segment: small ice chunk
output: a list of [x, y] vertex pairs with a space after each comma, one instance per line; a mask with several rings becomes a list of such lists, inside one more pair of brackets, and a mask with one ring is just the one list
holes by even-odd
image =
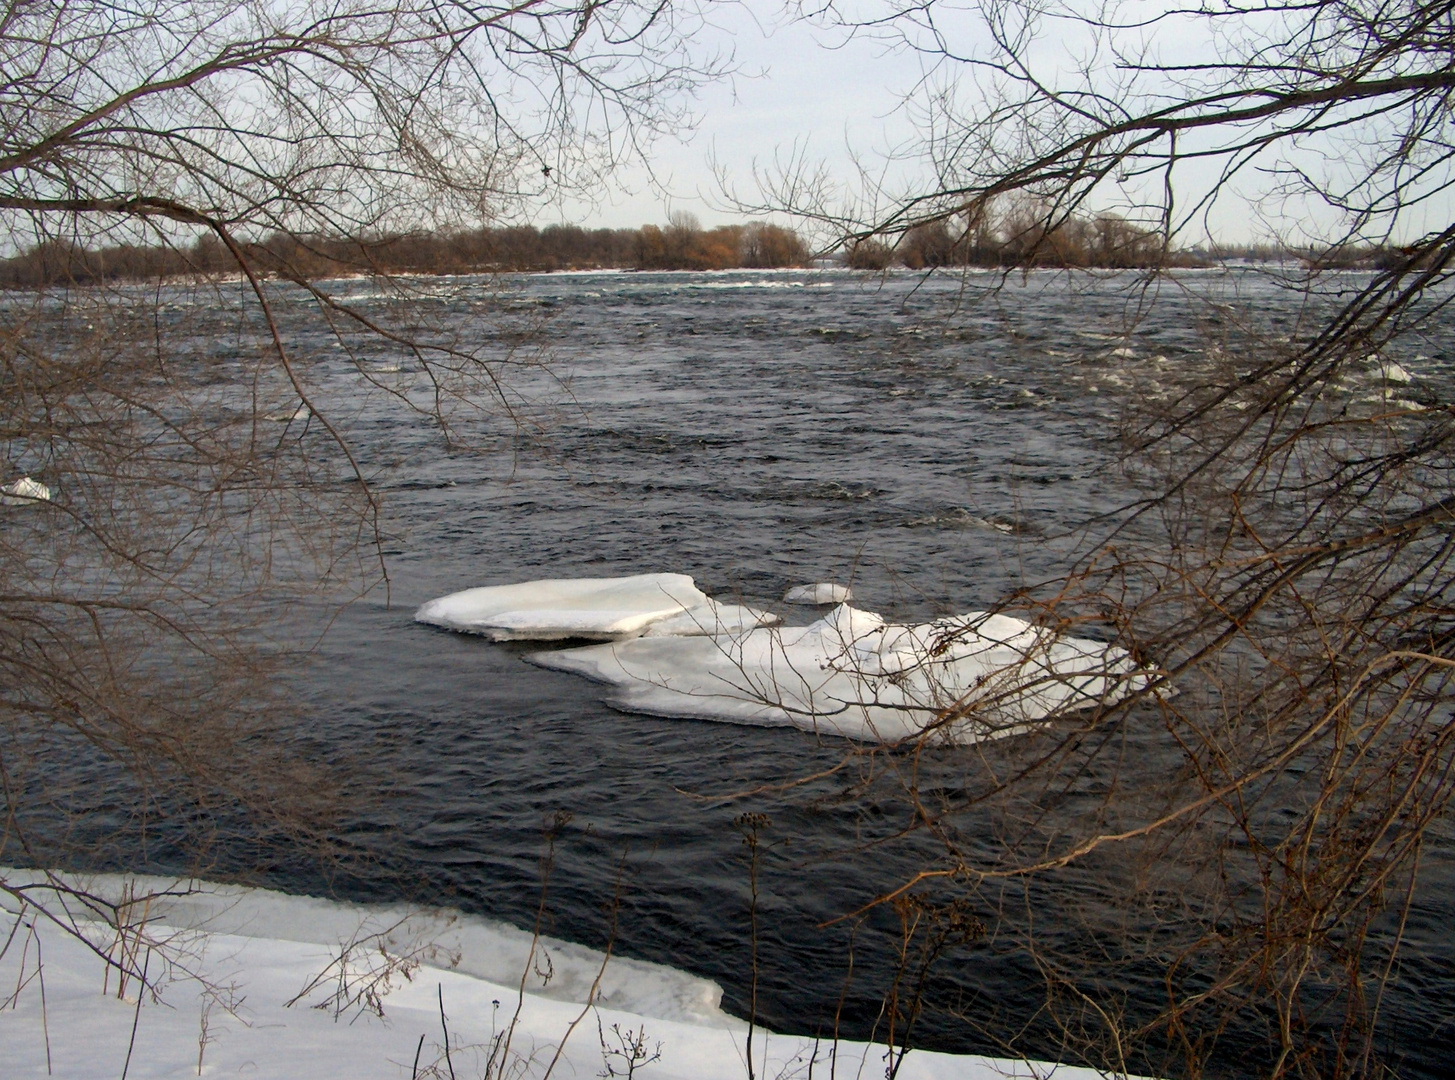
[[827, 605], [844, 603], [852, 600], [852, 593], [848, 587], [830, 583], [815, 583], [789, 588], [782, 599], [787, 603], [809, 605]]
[[630, 712], [768, 726], [787, 726], [866, 741], [899, 742], [932, 730], [949, 741], [972, 742], [1019, 732], [1051, 715], [1117, 700], [1150, 684], [1151, 674], [1136, 668], [1124, 650], [1097, 642], [1065, 636], [1012, 617], [975, 613], [914, 625], [886, 623], [880, 616], [842, 604], [808, 627], [753, 628], [738, 633], [696, 638], [644, 637], [612, 644], [532, 654], [525, 659], [540, 666], [571, 672], [615, 687], [607, 703]]
[[637, 636], [653, 624], [694, 610], [702, 613], [698, 625], [711, 625], [717, 620], [707, 596], [696, 588], [691, 576], [680, 574], [647, 574], [612, 578], [544, 579], [514, 584], [469, 589], [431, 600], [418, 608], [415, 620], [457, 631], [482, 634], [496, 640], [552, 640], [577, 637], [607, 640]]
[[48, 486], [27, 476], [23, 476], [0, 487], [0, 504], [9, 505], [33, 505], [39, 502], [49, 502], [52, 498], [52, 492]]

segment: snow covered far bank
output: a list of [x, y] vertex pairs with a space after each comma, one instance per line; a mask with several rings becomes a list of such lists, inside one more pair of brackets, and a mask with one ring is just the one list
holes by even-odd
[[[152, 901], [138, 963], [159, 986], [159, 999], [116, 996], [117, 978], [95, 951], [20, 903], [11, 891], [0, 902], [0, 940], [10, 939], [0, 958], [0, 994], [16, 987], [13, 1007], [0, 1011], [0, 1034], [6, 1077], [54, 1076], [84, 1080], [241, 1075], [292, 1080], [389, 1080], [417, 1076], [530, 1080], [624, 1074], [635, 1044], [643, 1047], [634, 1074], [644, 1080], [734, 1080], [746, 1076], [746, 1024], [719, 1011], [714, 984], [668, 968], [613, 957], [594, 997], [591, 989], [602, 955], [567, 943], [542, 941], [556, 977], [521, 994], [522, 971], [495, 971], [529, 934], [449, 912], [412, 916], [403, 909], [352, 905], [209, 883], [102, 876], [66, 880], [114, 903], [132, 881], [135, 895], [156, 891], [173, 894]], [[757, 1077], [816, 1075], [856, 1080], [883, 1075], [885, 1047], [860, 1043], [826, 1044], [757, 1030], [752, 1043]], [[980, 1080], [1025, 1076], [1091, 1080], [1100, 1074], [1088, 1069], [912, 1051], [897, 1074], [905, 1080]], [[23, 894], [46, 880], [41, 872], [0, 870], [0, 881]], [[106, 924], [78, 919], [75, 926], [102, 952], [113, 943]], [[338, 1007], [364, 984], [374, 986], [378, 1008]], [[402, 929], [441, 929], [436, 948]], [[30, 894], [55, 910], [56, 895]], [[537, 956], [530, 968], [548, 969]]]

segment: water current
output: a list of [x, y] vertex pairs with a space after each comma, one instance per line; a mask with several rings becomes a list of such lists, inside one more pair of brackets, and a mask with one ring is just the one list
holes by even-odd
[[[1273, 333], [1297, 320], [1296, 303], [1256, 274], [1188, 276], [1182, 284], [1215, 292], [1227, 306], [1195, 304], [1170, 285], [1145, 319], [1121, 280], [1039, 275], [1009, 281], [992, 297], [970, 295], [992, 281], [794, 271], [708, 274], [601, 273], [486, 279], [419, 280], [412, 305], [457, 329], [462, 341], [548, 361], [507, 372], [524, 422], [489, 421], [487, 450], [448, 452], [428, 422], [360, 395], [348, 427], [384, 501], [391, 586], [344, 609], [301, 681], [322, 747], [369, 758], [388, 779], [375, 810], [352, 826], [391, 873], [330, 884], [355, 898], [441, 902], [529, 926], [541, 895], [544, 821], [561, 809], [575, 815], [555, 854], [547, 900], [550, 933], [690, 970], [720, 982], [728, 1010], [745, 1015], [753, 989], [747, 849], [732, 819], [749, 808], [769, 814], [759, 887], [756, 998], [759, 1020], [781, 1031], [870, 1035], [893, 968], [896, 921], [883, 912], [854, 934], [835, 920], [911, 874], [934, 850], [916, 835], [887, 843], [909, 818], [892, 796], [847, 797], [855, 772], [832, 774], [846, 748], [799, 732], [625, 715], [602, 706], [600, 687], [522, 663], [525, 647], [448, 634], [412, 623], [419, 602], [464, 587], [539, 578], [682, 571], [711, 593], [798, 614], [776, 603], [788, 586], [819, 580], [851, 583], [859, 606], [901, 619], [984, 608], [1020, 585], [1064, 572], [1082, 525], [1129, 498], [1116, 463], [1115, 423], [1128, 397], [1206, 354], [1209, 319], [1246, 310]], [[939, 1049], [996, 1052], [1025, 1023], [1018, 1050], [1055, 1054], [1055, 1036], [1032, 1023], [1045, 994], [1030, 957], [990, 941], [952, 954], [938, 970], [916, 1041]], [[1455, 912], [1447, 844], [1428, 861], [1402, 970], [1384, 1006], [1386, 1047], [1411, 1076], [1437, 1074], [1455, 1000]], [[1437, 325], [1400, 361], [1425, 382], [1447, 378], [1455, 342]], [[368, 345], [362, 361], [382, 382], [423, 393], [412, 358]], [[302, 892], [321, 888], [317, 872], [282, 858], [271, 883]], [[823, 773], [820, 780], [730, 803], [709, 797]], [[1107, 901], [1068, 877], [1050, 907]], [[335, 400], [347, 400], [361, 377], [341, 360], [329, 380]], [[1230, 1037], [1214, 1071], [1236, 1075], [1238, 1039]], [[1152, 981], [1126, 988], [1133, 1002], [1158, 992]], [[390, 305], [348, 284], [360, 304]], [[606, 909], [621, 882], [614, 932]]]

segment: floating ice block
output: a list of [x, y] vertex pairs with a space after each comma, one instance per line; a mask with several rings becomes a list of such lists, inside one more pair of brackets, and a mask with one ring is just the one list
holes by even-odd
[[52, 494], [48, 486], [27, 476], [23, 476], [0, 487], [0, 505], [30, 505], [51, 500]]
[[1064, 636], [1012, 617], [974, 613], [917, 625], [889, 624], [877, 615], [842, 605], [808, 627], [748, 629], [711, 638], [641, 638], [604, 645], [532, 654], [525, 659], [540, 666], [575, 673], [613, 686], [607, 703], [627, 711], [768, 726], [789, 726], [866, 741], [896, 742], [932, 731], [950, 741], [971, 742], [1021, 731], [1051, 715], [1115, 700], [1147, 685], [1150, 675], [1135, 668], [1125, 651], [1102, 643]]
[[736, 632], [778, 621], [775, 616], [746, 606], [716, 603], [695, 587], [692, 577], [681, 574], [646, 574], [614, 578], [549, 579], [469, 589], [432, 600], [418, 608], [415, 620], [453, 630], [486, 635], [496, 641], [583, 638], [614, 640], [643, 634], [694, 635]]

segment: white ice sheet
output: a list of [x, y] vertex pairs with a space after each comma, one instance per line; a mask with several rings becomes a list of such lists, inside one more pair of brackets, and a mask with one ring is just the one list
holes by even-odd
[[848, 587], [832, 583], [815, 583], [789, 588], [783, 598], [786, 603], [809, 605], [824, 605], [845, 603], [852, 600], [852, 593]]
[[51, 500], [52, 494], [48, 486], [35, 480], [28, 476], [23, 476], [0, 487], [0, 505], [33, 505]]
[[644, 638], [591, 647], [535, 653], [526, 659], [541, 666], [575, 673], [615, 687], [607, 703], [629, 711], [768, 726], [788, 726], [867, 741], [893, 742], [919, 736], [929, 729], [952, 741], [969, 742], [1013, 733], [1050, 715], [1117, 699], [1148, 684], [1149, 674], [1137, 671], [1125, 651], [1096, 642], [1052, 633], [1012, 617], [974, 613], [917, 625], [891, 624], [874, 614], [842, 605], [808, 627], [750, 629], [711, 638]]
[[547, 579], [469, 589], [432, 600], [420, 607], [415, 620], [457, 631], [482, 634], [497, 641], [581, 638], [614, 640], [645, 634], [697, 635], [739, 631], [749, 627], [777, 623], [777, 617], [746, 606], [716, 603], [698, 589], [690, 575], [659, 573], [609, 578]]

